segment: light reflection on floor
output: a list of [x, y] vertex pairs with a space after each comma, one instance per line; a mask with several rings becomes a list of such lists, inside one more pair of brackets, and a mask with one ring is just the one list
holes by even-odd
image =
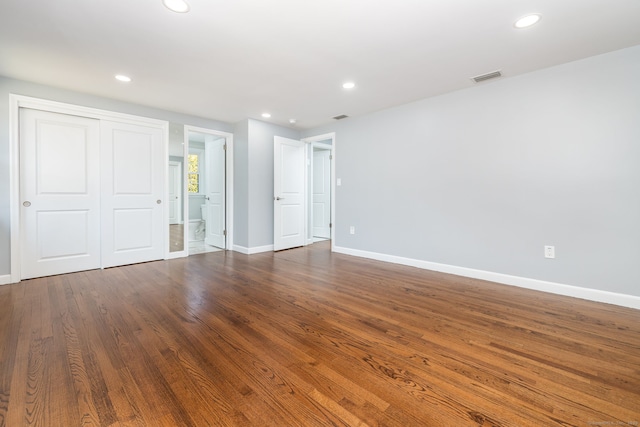
[[202, 240], [198, 241], [189, 241], [189, 255], [191, 255], [212, 252], [221, 251], [222, 249], [209, 245], [205, 244], [206, 243]]

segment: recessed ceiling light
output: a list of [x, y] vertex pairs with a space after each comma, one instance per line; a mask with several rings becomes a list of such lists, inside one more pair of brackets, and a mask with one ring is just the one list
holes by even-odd
[[342, 86], [343, 89], [352, 89], [357, 86], [356, 85], [354, 82], [345, 82], [347, 83], [343, 83]]
[[293, 119], [289, 119], [289, 123], [292, 124], [296, 124], [297, 122], [297, 120], [292, 118]]
[[540, 21], [542, 15], [538, 14], [531, 14], [523, 17], [517, 20], [514, 24], [515, 27], [519, 29], [530, 27]]
[[271, 116], [271, 114], [266, 112], [264, 113], [262, 113], [262, 117], [265, 118], [270, 118]]
[[189, 11], [190, 7], [188, 3], [184, 0], [163, 0], [163, 5], [172, 11], [179, 13], [185, 13]]
[[131, 78], [125, 75], [119, 74], [117, 75], [115, 75], [115, 79], [121, 82], [130, 82], [131, 80]]

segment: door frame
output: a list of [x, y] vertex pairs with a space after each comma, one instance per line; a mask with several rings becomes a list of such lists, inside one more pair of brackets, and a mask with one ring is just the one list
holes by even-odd
[[[20, 141], [19, 129], [20, 125], [19, 118], [19, 112], [21, 108], [26, 108], [90, 118], [101, 120], [114, 120], [119, 122], [140, 125], [149, 125], [162, 128], [164, 158], [168, 160], [168, 122], [163, 120], [148, 118], [122, 113], [48, 100], [20, 95], [9, 94], [9, 158], [10, 180], [10, 250], [10, 283], [17, 283], [21, 281], [20, 258], [21, 230], [20, 217], [20, 161], [19, 157]], [[168, 209], [163, 209], [163, 222], [168, 224]], [[165, 243], [168, 239], [168, 227], [166, 227]], [[168, 167], [168, 163], [165, 170], [165, 182]]]
[[[233, 151], [233, 133], [189, 125], [184, 125], [184, 157], [186, 161], [189, 151], [189, 131], [200, 133], [226, 138], [225, 163], [225, 196], [226, 200], [225, 205], [225, 227], [226, 233], [225, 246], [225, 250], [232, 250], [233, 246]], [[187, 188], [187, 175], [188, 167], [183, 167], [183, 184], [184, 204], [183, 208], [185, 213], [185, 233], [184, 237], [185, 245], [185, 251], [188, 256], [188, 221], [187, 221], [189, 209], [189, 200]]]
[[[335, 132], [323, 134], [304, 138], [300, 140], [307, 144], [307, 151], [311, 153], [310, 167], [309, 168], [311, 173], [307, 174], [309, 180], [306, 184], [308, 189], [312, 179], [313, 165], [312, 156], [314, 143], [325, 148], [328, 144], [319, 144], [324, 141], [331, 140], [331, 146], [330, 150], [331, 160], [331, 176], [330, 180], [331, 196], [331, 215], [330, 242], [330, 247], [332, 252], [334, 251], [335, 241], [336, 217], [336, 201], [335, 197], [336, 191], [336, 136]], [[309, 209], [312, 194], [307, 194], [306, 206], [307, 216], [305, 220], [307, 244], [313, 244], [313, 236], [309, 236], [311, 228], [310, 226], [313, 214], [311, 209]], [[307, 153], [307, 159], [310, 159], [310, 155]]]
[[330, 239], [333, 220], [331, 209], [332, 205], [332, 198], [333, 193], [331, 183], [331, 175], [333, 168], [332, 146], [328, 144], [320, 142], [312, 142], [310, 146], [308, 155], [310, 160], [309, 173], [309, 187], [308, 226], [309, 228], [307, 236], [309, 244], [324, 240], [325, 239], [316, 240], [313, 229], [314, 220], [313, 207], [314, 170], [315, 166], [314, 157], [316, 147], [317, 148], [323, 151], [329, 151], [330, 159], [330, 172], [329, 181], [330, 201], [329, 199], [330, 207]]

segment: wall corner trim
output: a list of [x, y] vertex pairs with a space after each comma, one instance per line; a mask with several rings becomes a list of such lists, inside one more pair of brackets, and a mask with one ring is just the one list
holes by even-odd
[[333, 251], [338, 253], [414, 267], [477, 279], [534, 290], [593, 301], [621, 306], [640, 310], [640, 297], [632, 295], [623, 294], [545, 281], [517, 276], [513, 276], [499, 273], [425, 261], [343, 247], [334, 246]]
[[11, 276], [12, 275], [0, 275], [0, 285], [4, 285], [12, 283]]

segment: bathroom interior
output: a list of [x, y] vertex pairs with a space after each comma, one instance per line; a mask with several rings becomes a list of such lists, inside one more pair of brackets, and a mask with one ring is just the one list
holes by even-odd
[[[169, 218], [170, 252], [185, 252], [189, 255], [223, 250], [225, 245], [223, 240], [224, 220], [224, 199], [224, 180], [225, 168], [223, 151], [224, 137], [188, 130], [181, 124], [169, 123]], [[219, 147], [222, 151], [222, 155], [211, 154], [212, 148]], [[220, 187], [221, 191], [216, 194], [214, 187]], [[220, 238], [216, 238], [216, 228], [220, 233]], [[182, 199], [186, 196], [187, 200]]]

